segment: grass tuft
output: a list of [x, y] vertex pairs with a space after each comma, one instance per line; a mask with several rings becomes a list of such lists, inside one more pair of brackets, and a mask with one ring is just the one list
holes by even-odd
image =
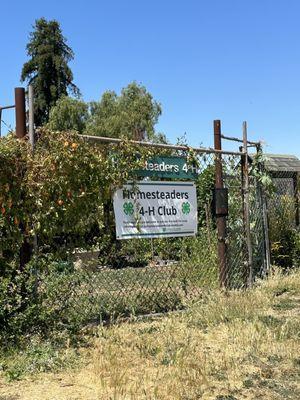
[[[171, 314], [157, 319], [140, 321], [134, 318], [129, 322], [112, 325], [108, 327], [99, 326], [94, 333], [90, 348], [84, 352], [85, 367], [60, 375], [62, 382], [71, 382], [72, 392], [68, 385], [57, 387], [55, 376], [47, 381], [48, 394], [40, 399], [141, 399], [182, 400], [203, 399], [211, 400], [262, 399], [271, 400], [300, 398], [300, 312], [300, 272], [295, 272], [288, 275], [281, 275], [278, 271], [274, 271], [269, 279], [258, 283], [254, 288], [248, 291], [235, 291], [223, 292], [215, 290], [202, 294], [196, 302], [189, 304], [185, 312]], [[39, 371], [61, 371], [77, 359], [82, 359], [78, 352], [71, 348], [68, 355], [64, 355], [64, 349], [56, 353], [44, 346], [41, 350], [35, 349], [16, 358], [15, 364], [26, 365], [20, 369], [34, 375], [35, 381], [22, 381], [22, 389], [26, 388], [27, 397], [19, 397], [25, 400], [34, 397], [32, 393], [37, 390], [43, 391], [45, 375], [35, 375]], [[7, 385], [1, 387], [5, 387], [5, 395], [13, 395], [21, 393], [13, 386]], [[7, 363], [2, 373], [11, 380], [17, 378], [12, 374], [9, 378]], [[9, 370], [14, 371], [12, 362]]]

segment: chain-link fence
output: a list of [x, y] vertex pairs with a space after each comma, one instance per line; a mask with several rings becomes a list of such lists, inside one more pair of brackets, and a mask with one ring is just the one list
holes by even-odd
[[[192, 149], [185, 145], [158, 144], [109, 138], [92, 137], [65, 132], [61, 138], [55, 139], [44, 131], [38, 135], [37, 148], [30, 155], [38, 155], [36, 161], [26, 153], [20, 171], [15, 175], [15, 165], [19, 164], [26, 147], [18, 144], [8, 178], [3, 172], [1, 220], [0, 234], [10, 246], [0, 246], [0, 261], [5, 267], [2, 299], [5, 306], [3, 322], [23, 314], [24, 310], [39, 305], [41, 311], [52, 316], [41, 320], [48, 322], [55, 313], [59, 320], [80, 324], [121, 315], [156, 313], [184, 307], [188, 301], [213, 288], [238, 289], [250, 287], [256, 279], [266, 276], [271, 264], [270, 253], [274, 264], [287, 268], [300, 264], [299, 205], [299, 179], [300, 165], [295, 166], [292, 160], [275, 160], [271, 166], [267, 163], [263, 166], [260, 144], [247, 141], [246, 123], [243, 127], [243, 140], [221, 136], [220, 121], [214, 121], [215, 149], [202, 148]], [[122, 171], [130, 157], [129, 165], [135, 165], [132, 161], [140, 158], [145, 148], [150, 148], [155, 156], [184, 158], [197, 171], [190, 179], [195, 183], [197, 211], [197, 232], [194, 236], [137, 238], [118, 240], [111, 188], [130, 178], [142, 182], [172, 180], [173, 185], [189, 178], [151, 177], [146, 173], [136, 176], [136, 169], [123, 175]], [[238, 152], [221, 151], [221, 137], [244, 144]], [[264, 170], [273, 178], [273, 189], [266, 191]], [[4, 147], [5, 160], [11, 159], [10, 152], [13, 142], [11, 138]], [[91, 208], [85, 198], [85, 179], [89, 184]], [[248, 157], [248, 146], [257, 147], [257, 157]], [[25, 170], [29, 185], [22, 185]], [[54, 157], [44, 164], [48, 153]], [[5, 299], [10, 296], [8, 304]]]
[[271, 192], [268, 197], [268, 206], [269, 228], [272, 262], [276, 265], [283, 267], [285, 269], [300, 265], [300, 233], [299, 218], [299, 173], [297, 170], [300, 166], [288, 165], [282, 167], [280, 158], [278, 158], [277, 165], [272, 165], [273, 168], [269, 172], [273, 185]]
[[[88, 252], [80, 250], [70, 256], [69, 261], [62, 262], [52, 261], [49, 268], [38, 272], [38, 291], [42, 300], [49, 303], [49, 307], [55, 308], [62, 316], [68, 314], [68, 319], [73, 316], [76, 321], [81, 320], [85, 322], [113, 317], [115, 315], [123, 315], [160, 312], [184, 307], [187, 301], [205, 290], [222, 286], [231, 289], [244, 288], [249, 285], [249, 268], [253, 279], [265, 273], [265, 243], [262, 189], [254, 177], [250, 179], [249, 195], [251, 246], [253, 261], [249, 265], [249, 245], [246, 241], [245, 196], [243, 185], [242, 153], [225, 153], [202, 149], [197, 154], [195, 160], [198, 165], [198, 173], [194, 180], [196, 184], [198, 216], [198, 231], [195, 237], [186, 237], [116, 240], [115, 227], [115, 218], [112, 205], [112, 201], [104, 207], [106, 211], [106, 226], [98, 235], [96, 248]], [[221, 216], [226, 226], [225, 249], [226, 274], [224, 276], [224, 265], [220, 265], [220, 234], [214, 206], [213, 195], [215, 185], [216, 165], [221, 159], [222, 163], [224, 187], [228, 189], [228, 216]]]

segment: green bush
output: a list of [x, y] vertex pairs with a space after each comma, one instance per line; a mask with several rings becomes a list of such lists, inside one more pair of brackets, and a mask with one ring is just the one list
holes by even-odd
[[[27, 186], [26, 172], [30, 157], [29, 151], [28, 147], [24, 141], [17, 140], [10, 135], [4, 138], [0, 138], [0, 263], [4, 260], [12, 260], [29, 228], [30, 215], [33, 208], [33, 203], [28, 195]], [[3, 266], [0, 271], [0, 276], [3, 269]]]
[[300, 248], [299, 241], [300, 233], [295, 225], [295, 208], [294, 197], [286, 195], [285, 196], [281, 196], [274, 194], [270, 200], [269, 213], [269, 230], [271, 246], [271, 255], [273, 264], [281, 267], [285, 270], [300, 265]]
[[[113, 190], [128, 180], [130, 171], [138, 169], [144, 162], [145, 158], [152, 154], [150, 150], [140, 151], [136, 158], [137, 148], [124, 141], [116, 147], [87, 144], [76, 132], [53, 132], [42, 128], [38, 133], [38, 140], [33, 154], [27, 142], [23, 140], [18, 140], [12, 135], [0, 139], [0, 324], [0, 332], [9, 339], [35, 327], [42, 329], [61, 315], [63, 320], [63, 310], [42, 308], [45, 302], [41, 301], [41, 296], [51, 296], [51, 291], [39, 293], [41, 286], [37, 280], [42, 278], [35, 271], [52, 277], [53, 286], [58, 285], [63, 293], [65, 281], [71, 274], [70, 265], [52, 263], [50, 270], [38, 265], [44, 262], [44, 255], [50, 253], [59, 260], [66, 261], [74, 249], [78, 247], [86, 249], [96, 243], [103, 230], [107, 216], [104, 210], [104, 204], [111, 198]], [[25, 243], [27, 250], [27, 260], [32, 252], [35, 234], [38, 238], [40, 261], [34, 260], [25, 267], [24, 262], [20, 262], [20, 254], [24, 254]]]
[[32, 265], [27, 265], [25, 269], [20, 271], [14, 261], [6, 264], [7, 265], [2, 264], [0, 286], [0, 338], [2, 344], [14, 342], [21, 334], [34, 328], [35, 329], [39, 325], [39, 321], [40, 316], [39, 311], [39, 306], [37, 302], [36, 287], [36, 278], [31, 266]]

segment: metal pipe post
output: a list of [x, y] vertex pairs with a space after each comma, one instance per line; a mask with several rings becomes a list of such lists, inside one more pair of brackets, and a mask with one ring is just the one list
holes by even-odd
[[[34, 93], [33, 86], [29, 84], [28, 89], [28, 105], [29, 111], [28, 115], [29, 135], [29, 140], [33, 153], [35, 146], [35, 141], [34, 120]], [[38, 241], [37, 234], [34, 234], [33, 243], [34, 254], [37, 254], [38, 250]]]
[[[266, 268], [264, 272], [268, 274], [271, 268], [271, 252], [270, 247], [269, 228], [268, 207], [266, 195], [265, 190], [260, 182], [258, 182], [258, 185], [261, 198], [262, 208], [263, 225], [265, 257], [265, 264]], [[262, 148], [261, 144], [259, 144], [256, 149], [258, 155], [262, 153]], [[261, 173], [264, 172], [264, 166], [261, 162], [259, 165], [259, 169]]]
[[23, 138], [26, 134], [26, 121], [25, 100], [25, 89], [20, 87], [16, 88], [15, 89], [15, 104], [16, 126], [16, 136], [19, 138]]
[[[226, 216], [217, 215], [216, 218], [218, 241], [218, 249], [219, 271], [219, 279], [221, 287], [226, 288], [228, 284], [228, 271], [227, 256], [226, 233]], [[220, 153], [215, 155], [215, 189], [221, 189], [224, 187], [223, 180], [222, 161], [222, 157]], [[220, 151], [222, 150], [221, 139], [221, 120], [214, 120], [214, 146], [215, 150]]]
[[34, 149], [35, 142], [34, 123], [34, 95], [33, 86], [31, 85], [29, 85], [28, 90], [28, 98], [29, 112], [29, 116], [28, 120], [29, 124], [29, 140], [33, 151]]
[[[241, 157], [241, 191], [243, 210], [242, 212], [243, 216], [243, 229], [244, 235], [246, 238], [246, 228], [245, 207], [245, 170], [246, 156], [243, 152], [243, 154]], [[247, 262], [244, 267], [243, 270], [243, 282], [245, 287], [249, 286], [248, 285], [248, 274], [249, 276], [248, 269], [248, 259]], [[240, 146], [239, 149], [242, 153], [243, 151], [243, 146]]]
[[248, 279], [247, 286], [251, 287], [253, 283], [253, 257], [251, 237], [250, 220], [250, 209], [249, 204], [250, 200], [249, 191], [249, 162], [247, 146], [247, 123], [245, 120], [243, 123], [243, 154], [244, 152], [243, 159], [243, 186], [244, 212], [245, 234], [247, 246], [248, 258], [247, 262], [248, 266]]

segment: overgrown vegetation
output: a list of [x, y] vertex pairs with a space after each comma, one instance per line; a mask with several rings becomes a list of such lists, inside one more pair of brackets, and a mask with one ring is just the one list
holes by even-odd
[[[164, 239], [116, 241], [112, 205], [112, 195], [115, 189], [130, 179], [136, 180], [135, 173], [148, 158], [155, 155], [155, 151], [131, 145], [126, 138], [118, 145], [92, 145], [86, 142], [75, 132], [55, 132], [41, 128], [34, 154], [26, 143], [9, 136], [0, 140], [1, 167], [0, 172], [1, 184], [0, 188], [1, 204], [0, 224], [1, 278], [0, 308], [1, 336], [4, 343], [17, 342], [28, 332], [37, 332], [46, 336], [50, 327], [76, 331], [88, 322], [106, 320], [119, 316], [150, 313], [183, 308], [187, 298], [198, 294], [203, 287], [213, 288], [219, 285], [217, 250], [216, 224], [212, 211], [212, 190], [214, 183], [214, 158], [210, 155], [195, 156], [192, 152], [185, 154], [191, 163], [198, 163], [200, 171], [196, 180], [198, 208], [198, 235], [194, 238], [172, 238]], [[246, 253], [242, 212], [239, 158], [224, 157], [226, 184], [229, 188], [230, 216], [228, 220], [229, 255], [227, 284], [228, 288], [241, 288], [247, 283], [247, 273], [244, 262]], [[93, 262], [76, 263], [73, 253], [76, 249], [87, 250], [96, 248], [99, 252], [98, 259]], [[32, 254], [36, 235], [38, 239], [35, 255], [26, 266], [20, 262], [19, 256], [26, 242]], [[255, 275], [262, 269], [262, 254], [255, 253]], [[258, 248], [260, 236], [255, 236], [256, 220], [253, 227], [254, 249]], [[253, 199], [253, 211], [257, 207], [255, 190], [251, 192]]]
[[286, 195], [279, 195], [275, 192], [270, 200], [269, 214], [270, 226], [270, 236], [272, 257], [272, 261], [286, 270], [300, 265], [300, 234], [299, 227], [296, 226], [295, 221], [295, 200], [294, 196]]
[[[39, 139], [33, 155], [25, 141], [17, 141], [12, 135], [0, 139], [0, 262], [1, 266], [0, 275], [0, 320], [1, 332], [7, 334], [9, 339], [30, 327], [46, 313], [53, 315], [54, 309], [41, 313], [38, 287], [40, 274], [51, 272], [51, 266], [34, 262], [25, 266], [19, 259], [26, 242], [28, 254], [32, 252], [35, 235], [38, 235], [39, 256], [42, 262], [44, 255], [51, 254], [59, 261], [67, 260], [74, 248], [82, 246], [86, 249], [96, 243], [103, 229], [105, 216], [103, 204], [110, 199], [115, 188], [128, 180], [130, 171], [138, 169], [145, 157], [151, 156], [151, 150], [139, 151], [139, 157], [136, 156], [137, 149], [124, 141], [115, 152], [110, 146], [93, 146], [84, 142], [76, 133], [62, 133], [54, 139], [53, 132], [44, 129], [39, 131]], [[46, 318], [44, 325], [50, 323]]]
[[[3, 343], [18, 342], [23, 334], [35, 332], [46, 334], [57, 325], [73, 330], [92, 320], [108, 319], [116, 315], [157, 312], [183, 307], [183, 299], [190, 291], [195, 292], [204, 284], [217, 285], [216, 238], [210, 213], [212, 175], [204, 170], [200, 177], [199, 203], [206, 207], [208, 213], [200, 216], [199, 236], [195, 238], [178, 238], [116, 242], [114, 230], [114, 219], [111, 200], [114, 189], [130, 179], [136, 179], [134, 173], [155, 151], [131, 145], [126, 139], [119, 145], [94, 146], [87, 143], [75, 132], [59, 133], [40, 128], [34, 154], [25, 142], [16, 140], [12, 135], [1, 139], [0, 144], [1, 167], [0, 172], [1, 183], [0, 188], [1, 211], [0, 218], [0, 259], [1, 265], [0, 318], [1, 326], [0, 333]], [[73, 254], [74, 249], [92, 249], [99, 248], [99, 259], [92, 265], [75, 266]], [[26, 265], [19, 260], [26, 242], [29, 261], [34, 251], [35, 256]], [[168, 265], [154, 265], [167, 260]], [[35, 236], [39, 239], [34, 250]], [[207, 181], [207, 189], [203, 191]]]
[[[223, 399], [294, 399], [299, 397], [300, 368], [299, 357], [300, 349], [299, 341], [300, 324], [299, 313], [300, 277], [298, 271], [285, 276], [278, 271], [248, 292], [233, 291], [226, 293], [217, 290], [205, 291], [184, 313], [177, 313], [157, 319], [140, 321], [133, 317], [130, 322], [97, 327], [81, 332], [86, 341], [76, 346], [62, 335], [56, 342], [41, 344], [35, 336], [22, 353], [11, 352], [1, 355], [2, 381], [0, 392], [1, 396], [18, 396], [23, 400], [31, 398], [38, 392], [43, 400], [58, 397], [62, 399], [108, 399], [113, 398], [152, 399], [193, 399], [198, 398], [218, 400]], [[61, 373], [55, 376], [42, 374], [49, 371]], [[62, 372], [73, 366], [73, 373]], [[26, 377], [26, 381], [15, 382]]]

